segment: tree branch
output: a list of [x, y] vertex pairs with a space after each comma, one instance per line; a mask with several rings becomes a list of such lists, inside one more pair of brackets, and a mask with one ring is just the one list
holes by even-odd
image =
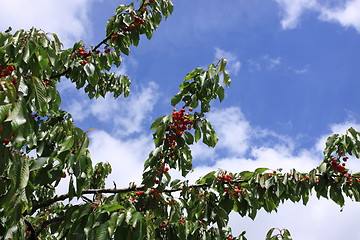
[[[82, 191], [82, 195], [91, 194], [112, 193], [114, 194], [119, 193], [124, 193], [137, 191], [141, 191], [145, 189], [143, 186], [139, 186], [141, 187], [133, 187], [118, 189], [114, 188], [100, 189], [90, 189], [84, 190]], [[38, 203], [38, 204], [34, 203], [31, 214], [35, 212], [37, 210], [41, 208], [49, 206], [54, 203], [56, 202], [63, 201], [69, 198], [70, 198], [69, 194], [64, 194], [62, 195], [56, 196], [46, 201]], [[199, 188], [210, 187], [212, 183], [204, 183], [202, 184], [195, 184], [187, 186], [187, 188]], [[183, 190], [183, 186], [175, 189], [166, 189], [161, 192], [167, 193], [171, 193], [181, 191]], [[247, 180], [233, 180], [235, 181], [231, 181], [231, 183], [238, 183], [247, 182]]]
[[37, 236], [49, 225], [53, 223], [61, 221], [65, 219], [65, 216], [60, 216], [62, 217], [56, 217], [45, 221], [41, 224], [39, 228], [36, 229], [36, 234]]
[[30, 232], [31, 233], [29, 237], [28, 236], [28, 240], [38, 240], [37, 233], [32, 224], [26, 219], [24, 219], [25, 223], [27, 226], [27, 228]]

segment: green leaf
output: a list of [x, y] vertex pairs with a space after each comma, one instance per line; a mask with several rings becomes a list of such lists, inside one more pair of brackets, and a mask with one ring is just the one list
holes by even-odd
[[260, 174], [270, 169], [268, 168], [257, 168], [255, 171], [255, 172]]
[[0, 121], [4, 121], [3, 120], [8, 113], [12, 106], [11, 102], [10, 104], [0, 105]]
[[173, 96], [171, 100], [171, 105], [174, 106], [178, 104], [181, 100], [182, 99], [182, 95], [178, 94], [177, 94]]
[[94, 74], [95, 70], [95, 66], [91, 63], [87, 63], [84, 65], [84, 69], [87, 76], [90, 76]]
[[217, 92], [217, 94], [219, 98], [220, 102], [222, 102], [225, 96], [225, 92], [223, 87], [221, 86], [219, 86]]
[[208, 67], [208, 73], [210, 78], [213, 78], [214, 77], [216, 73], [216, 69], [214, 65], [215, 64], [210, 64]]
[[23, 49], [23, 60], [26, 64], [27, 63], [29, 62], [30, 54], [30, 48], [29, 44], [26, 44]]
[[186, 143], [190, 145], [191, 144], [193, 144], [194, 140], [194, 138], [192, 134], [186, 131], [185, 130], [184, 135]]
[[96, 232], [95, 237], [96, 240], [105, 240], [109, 239], [108, 224], [108, 222], [103, 222], [105, 223], [100, 224], [100, 226], [96, 228]]
[[218, 72], [219, 73], [225, 70], [225, 67], [227, 63], [227, 60], [224, 58], [220, 60], [220, 64], [219, 65], [217, 73]]
[[266, 240], [270, 240], [271, 237], [275, 229], [276, 228], [271, 228], [268, 232], [266, 236]]
[[143, 214], [139, 212], [134, 212], [136, 213], [132, 214], [131, 223], [134, 228], [137, 226], [138, 222], [143, 220]]
[[48, 157], [42, 157], [34, 159], [34, 161], [31, 165], [30, 167], [30, 171], [36, 170], [42, 167], [49, 159]]
[[230, 86], [231, 80], [229, 75], [225, 69], [223, 72], [223, 81], [224, 83], [227, 87]]
[[285, 229], [283, 229], [283, 236], [282, 240], [292, 240], [291, 234], [290, 234], [289, 230]]
[[150, 130], [153, 130], [157, 128], [165, 116], [164, 116], [157, 118], [152, 124], [150, 128]]
[[48, 106], [46, 98], [46, 90], [43, 81], [36, 77], [33, 77], [32, 80], [32, 84], [31, 89], [33, 96], [35, 100], [35, 105], [37, 109], [40, 113], [42, 113], [48, 109]]
[[195, 141], [198, 142], [201, 138], [201, 132], [200, 128], [196, 128], [195, 131]]

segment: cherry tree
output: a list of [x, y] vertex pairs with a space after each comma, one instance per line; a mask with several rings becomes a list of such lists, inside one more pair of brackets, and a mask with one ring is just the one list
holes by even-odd
[[[144, 169], [141, 184], [130, 183], [128, 188], [105, 188], [105, 180], [111, 172], [111, 165], [104, 163], [92, 164], [87, 133], [74, 125], [72, 115], [60, 108], [61, 98], [56, 85], [61, 81], [71, 81], [91, 98], [99, 98], [111, 93], [115, 99], [122, 95], [126, 98], [130, 93], [130, 79], [125, 75], [119, 75], [111, 71], [122, 64], [121, 56], [130, 54], [130, 46], [138, 46], [141, 34], [150, 39], [162, 20], [169, 17], [174, 7], [170, 0], [144, 0], [126, 5], [119, 5], [106, 25], [106, 37], [95, 46], [79, 41], [70, 48], [65, 49], [56, 34], [50, 34], [36, 28], [14, 31], [10, 29], [0, 33], [0, 229], [0, 239], [246, 239], [245, 231], [234, 237], [228, 225], [230, 212], [236, 212], [243, 217], [255, 219], [258, 211], [262, 209], [268, 212], [275, 211], [281, 203], [287, 201], [307, 203], [312, 192], [319, 198], [328, 198], [343, 207], [345, 196], [360, 201], [360, 176], [345, 167], [349, 156], [359, 157], [360, 149], [359, 132], [351, 128], [343, 135], [335, 134], [327, 138], [323, 162], [308, 173], [301, 173], [295, 170], [289, 172], [275, 171], [265, 168], [234, 173], [221, 170], [210, 172], [193, 183], [186, 180], [174, 179], [169, 173], [169, 169], [178, 170], [184, 178], [193, 169], [190, 145], [200, 142], [213, 148], [218, 141], [215, 130], [205, 116], [210, 112], [212, 100], [224, 100], [225, 88], [230, 86], [231, 80], [226, 68], [226, 59], [217, 60], [204, 69], [198, 67], [186, 75], [177, 92], [170, 101], [174, 109], [168, 115], [157, 118], [150, 127], [153, 131], [154, 148], [144, 160]], [[266, 239], [291, 239], [289, 230], [269, 229]], [[68, 192], [57, 196], [58, 185], [64, 181], [68, 182]]]

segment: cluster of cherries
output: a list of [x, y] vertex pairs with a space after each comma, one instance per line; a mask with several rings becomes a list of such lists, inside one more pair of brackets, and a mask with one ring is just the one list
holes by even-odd
[[164, 174], [168, 172], [169, 171], [169, 167], [166, 166], [165, 168], [165, 164], [166, 163], [162, 162], [161, 161], [160, 166], [161, 167], [157, 168], [156, 174], [159, 174], [164, 173]]
[[[331, 161], [331, 167], [336, 171], [342, 173], [344, 173], [346, 170], [345, 165], [347, 164], [345, 163], [348, 159], [348, 157], [344, 156], [341, 158], [342, 157], [337, 158], [333, 158]], [[340, 152], [340, 156], [343, 155], [343, 152]], [[341, 161], [342, 159], [343, 163], [341, 163]]]
[[[239, 194], [242, 194], [244, 196], [246, 195], [246, 191], [238, 188], [238, 187], [235, 186], [233, 190], [227, 189], [229, 188], [224, 188], [224, 190], [227, 194], [232, 195], [237, 199], [238, 197], [239, 199]], [[231, 175], [227, 174], [222, 174], [217, 177], [217, 180], [218, 182], [229, 183], [233, 177]]]
[[0, 66], [0, 78], [3, 77], [5, 77], [11, 74], [15, 69], [16, 68], [12, 65], [5, 66], [1, 65]]
[[235, 199], [238, 199], [239, 198], [239, 194], [243, 194], [241, 195], [244, 196], [246, 195], [246, 191], [241, 189], [234, 189], [233, 191], [227, 188], [224, 188], [224, 190], [227, 194], [232, 195], [233, 195]]
[[[76, 53], [78, 57], [80, 57], [82, 60], [81, 64], [84, 65], [88, 63], [91, 58], [91, 57], [93, 53], [92, 51], [87, 51], [83, 48], [79, 48]], [[105, 53], [109, 53], [110, 51], [109, 47], [108, 49], [107, 47], [104, 51]], [[100, 50], [96, 50], [95, 52], [96, 54], [100, 54], [101, 52]], [[73, 60], [75, 60], [75, 57], [73, 57]]]
[[219, 175], [217, 178], [217, 181], [220, 182], [222, 181], [226, 183], [230, 182], [232, 178], [232, 176], [227, 174], [222, 174], [223, 175]]
[[[172, 124], [170, 125], [170, 129], [169, 131], [164, 138], [164, 141], [168, 141], [170, 147], [172, 147], [176, 146], [176, 141], [174, 140], [178, 137], [181, 137], [184, 133], [185, 130], [189, 130], [193, 127], [194, 121], [190, 119], [189, 114], [184, 112], [186, 112], [185, 107], [185, 105], [183, 108], [178, 111], [174, 108], [173, 110], [172, 117]], [[192, 110], [192, 108], [189, 108], [190, 113]]]
[[81, 63], [83, 65], [85, 65], [90, 60], [92, 53], [93, 52], [89, 52], [82, 48], [79, 48], [77, 52], [77, 55], [81, 58], [83, 59]]
[[[129, 26], [130, 27], [121, 28], [121, 31], [124, 32], [129, 32], [133, 30], [136, 26], [143, 24], [146, 22], [146, 19], [143, 19], [137, 16], [133, 13], [132, 14], [134, 18], [133, 24], [132, 22]], [[113, 34], [111, 38], [112, 41], [115, 41], [116, 40], [116, 36], [118, 35], [114, 34]], [[141, 11], [144, 12], [146, 11], [146, 7], [145, 7], [141, 9]], [[145, 11], [142, 10], [143, 9], [145, 9]]]
[[[5, 66], [0, 65], [0, 78], [9, 76], [15, 69], [16, 68], [12, 65], [9, 65], [5, 67]], [[11, 81], [14, 86], [18, 85], [17, 84], [17, 76], [13, 76], [13, 79]]]

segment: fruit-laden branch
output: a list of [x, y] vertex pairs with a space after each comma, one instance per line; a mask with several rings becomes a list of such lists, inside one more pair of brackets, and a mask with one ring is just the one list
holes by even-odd
[[[118, 188], [95, 189], [90, 189], [84, 190], [82, 191], [82, 195], [91, 194], [102, 194], [106, 193], [110, 194], [134, 192], [141, 191], [145, 190], [145, 187], [141, 186], [139, 187], [131, 187], [118, 189]], [[49, 206], [54, 203], [56, 202], [63, 201], [71, 197], [70, 196], [69, 194], [61, 194], [63, 195], [56, 196], [46, 201], [39, 203], [35, 203], [33, 206], [31, 214], [32, 213], [41, 208]], [[187, 186], [187, 188], [191, 189], [192, 188], [206, 188], [211, 187], [211, 183], [203, 183], [201, 184], [195, 184]], [[178, 192], [183, 190], [183, 187], [177, 187], [179, 188], [171, 189], [166, 189], [161, 192], [165, 193], [169, 193]], [[247, 180], [235, 180], [230, 182], [234, 183], [238, 183], [247, 182]]]
[[[240, 178], [231, 180], [233, 177], [229, 175], [222, 174], [217, 177], [216, 181], [210, 181], [203, 183], [194, 184], [186, 186], [187, 189], [207, 188], [214, 187], [214, 182], [218, 182], [223, 188], [227, 189], [227, 185], [233, 185], [251, 182], [253, 181], [250, 179], [245, 180]], [[92, 189], [82, 190], [82, 195], [91, 194], [111, 194], [122, 193], [137, 192], [145, 190], [145, 186], [139, 186], [133, 185], [133, 187], [123, 188], [114, 188]], [[31, 214], [32, 213], [41, 208], [49, 206], [56, 202], [63, 201], [71, 197], [69, 194], [61, 194], [63, 195], [56, 196], [46, 201], [38, 203], [34, 203]], [[277, 175], [274, 170], [274, 173], [261, 174], [261, 173], [257, 175], [261, 178], [265, 177], [270, 178], [276, 175], [278, 176], [278, 181], [283, 181], [284, 176], [290, 176], [290, 174], [288, 173]], [[360, 175], [355, 175], [351, 176], [347, 174], [345, 174], [339, 177], [345, 177], [349, 183], [353, 183], [353, 180], [360, 181]], [[310, 181], [310, 174], [306, 173], [296, 173], [300, 178], [294, 182], [307, 180]], [[166, 189], [161, 192], [165, 193], [172, 193], [181, 191], [186, 187], [180, 186], [175, 188], [170, 189]], [[317, 183], [320, 180], [321, 174], [315, 174]], [[328, 178], [337, 178], [340, 176], [332, 175]], [[225, 190], [226, 193], [229, 190]], [[245, 185], [243, 188], [245, 189]], [[316, 184], [313, 185], [316, 186]]]
[[29, 229], [25, 232], [28, 233], [31, 235], [28, 238], [28, 240], [38, 240], [37, 236], [37, 232], [34, 228], [32, 224], [26, 219], [24, 219], [26, 226], [27, 224], [27, 229]]
[[59, 216], [61, 217], [57, 217], [50, 219], [47, 220], [42, 222], [40, 226], [40, 227], [35, 230], [36, 234], [37, 237], [45, 228], [47, 228], [50, 224], [55, 223], [61, 221], [63, 221], [65, 218], [65, 216]]

